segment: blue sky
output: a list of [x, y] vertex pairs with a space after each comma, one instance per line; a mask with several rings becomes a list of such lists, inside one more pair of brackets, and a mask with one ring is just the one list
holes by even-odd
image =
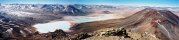
[[167, 6], [172, 7], [179, 7], [179, 0], [0, 0], [0, 3], [5, 4], [19, 3], [20, 4], [90, 4], [105, 5], [129, 5], [136, 6], [134, 5], [141, 6], [164, 6], [169, 7]]

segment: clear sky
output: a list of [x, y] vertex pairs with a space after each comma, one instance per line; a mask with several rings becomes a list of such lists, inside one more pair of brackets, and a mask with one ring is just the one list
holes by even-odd
[[179, 0], [0, 0], [0, 3], [5, 4], [19, 3], [20, 4], [90, 4], [105, 5], [129, 5], [136, 6], [134, 5], [143, 6], [170, 6], [179, 7]]

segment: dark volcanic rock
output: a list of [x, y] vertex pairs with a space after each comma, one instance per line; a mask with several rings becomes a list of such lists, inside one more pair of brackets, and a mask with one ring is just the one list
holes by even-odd
[[29, 35], [26, 37], [25, 37], [22, 39], [20, 40], [71, 40], [71, 39], [67, 33], [60, 29], [56, 30], [55, 32], [43, 33], [39, 33], [37, 32], [31, 35]]
[[56, 30], [56, 31], [52, 33], [52, 39], [55, 40], [60, 40], [58, 39], [65, 40], [69, 40], [71, 38], [69, 38], [67, 33], [60, 29], [58, 30]]

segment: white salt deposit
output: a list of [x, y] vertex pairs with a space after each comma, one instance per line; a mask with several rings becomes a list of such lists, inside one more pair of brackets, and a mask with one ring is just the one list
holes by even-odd
[[57, 29], [68, 30], [69, 29], [71, 24], [69, 23], [71, 22], [65, 21], [53, 21], [55, 22], [43, 23], [39, 24], [35, 24], [34, 27], [38, 29], [36, 30], [39, 31], [41, 33], [53, 32]]

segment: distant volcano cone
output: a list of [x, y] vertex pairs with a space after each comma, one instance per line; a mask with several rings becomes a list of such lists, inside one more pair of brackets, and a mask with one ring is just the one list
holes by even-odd
[[[178, 26], [179, 20], [178, 22], [179, 18], [179, 17], [174, 14], [171, 12], [167, 10], [159, 10], [147, 8], [148, 9], [141, 10], [143, 11], [138, 12], [135, 14], [131, 16], [124, 20], [124, 21], [129, 20], [133, 18], [133, 20], [136, 20], [132, 22], [128, 21], [129, 22], [131, 22], [128, 24], [133, 23], [134, 23], [137, 29], [137, 30], [141, 31], [154, 30], [156, 30], [154, 32], [160, 31], [160, 32], [166, 36], [171, 40], [177, 40], [179, 36], [178, 34], [179, 34], [177, 30], [178, 30], [179, 24]], [[153, 27], [156, 29], [151, 28]]]
[[107, 20], [103, 21], [90, 22], [84, 23], [79, 24], [74, 27], [71, 28], [71, 30], [75, 30], [76, 33], [83, 32], [92, 32], [99, 29], [114, 27], [123, 27], [132, 31], [137, 32], [149, 32], [154, 34], [159, 38], [163, 40], [167, 40], [167, 39], [171, 40], [175, 40], [179, 39], [179, 30], [178, 32], [179, 28], [178, 30], [179, 24], [179, 17], [174, 14], [171, 12], [167, 10], [160, 10], [149, 8], [147, 8], [134, 14], [128, 17], [120, 19]]

